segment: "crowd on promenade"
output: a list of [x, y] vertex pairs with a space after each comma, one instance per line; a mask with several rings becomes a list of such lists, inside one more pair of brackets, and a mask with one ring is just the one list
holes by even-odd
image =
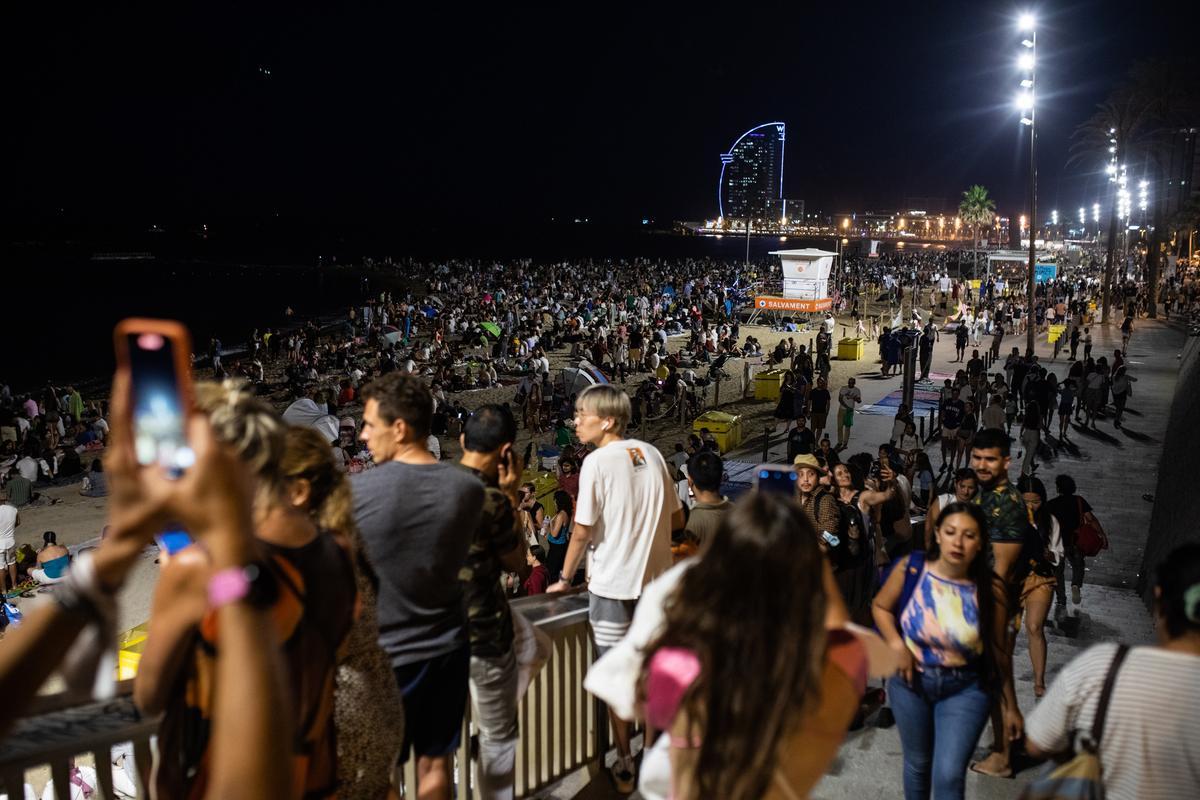
[[[939, 422], [943, 462], [936, 474], [902, 408], [890, 441], [867, 443], [877, 451], [850, 454], [854, 411], [863, 398], [852, 382], [831, 392], [813, 355], [791, 346], [769, 356], [790, 368], [791, 489], [754, 491], [732, 503], [721, 494], [723, 462], [712, 441], [699, 437], [669, 457], [631, 434], [637, 403], [611, 382], [550, 402], [581, 458], [563, 458], [551, 509], [523, 481], [524, 459], [516, 444], [520, 410], [495, 402], [469, 409], [449, 398], [466, 357], [517, 371], [527, 399], [555, 384], [542, 362], [546, 350], [569, 343], [618, 377], [670, 354], [660, 333], [686, 332], [696, 362], [745, 347], [726, 302], [741, 276], [698, 261], [684, 283], [645, 262], [637, 273], [597, 263], [564, 277], [553, 267], [497, 266], [495, 282], [449, 267], [428, 279], [426, 298], [380, 300], [356, 309], [347, 330], [266, 331], [228, 363], [215, 343], [207, 356], [221, 381], [197, 384], [189, 437], [197, 462], [179, 479], [135, 463], [129, 429], [129, 376], [118, 372], [108, 403], [88, 407], [75, 392], [34, 400], [13, 453], [31, 439], [43, 451], [51, 414], [102, 435], [110, 523], [100, 547], [73, 561], [46, 604], [31, 608], [0, 644], [2, 733], [66, 654], [68, 683], [92, 685], [99, 642], [111, 637], [114, 595], [138, 554], [169, 521], [183, 525], [197, 543], [163, 560], [133, 697], [145, 714], [162, 715], [155, 778], [159, 797], [394, 797], [393, 765], [414, 760], [418, 798], [453, 797], [452, 766], [468, 701], [479, 736], [476, 781], [484, 797], [512, 797], [519, 699], [548, 653], [543, 637], [507, 600], [515, 593], [586, 592], [596, 660], [585, 685], [609, 706], [617, 753], [609, 772], [617, 790], [652, 797], [806, 797], [831, 764], [847, 731], [875, 712], [899, 726], [905, 797], [962, 797], [966, 771], [1011, 776], [1018, 747], [1037, 758], [1066, 754], [1107, 706], [1099, 752], [1110, 797], [1175, 797], [1200, 783], [1193, 756], [1200, 730], [1158, 686], [1200, 691], [1200, 548], [1180, 548], [1156, 573], [1160, 645], [1126, 650], [1105, 643], [1086, 650], [1047, 687], [1044, 624], [1056, 597], [1065, 614], [1065, 564], [1072, 565], [1072, 605], [1078, 605], [1084, 558], [1105, 541], [1103, 526], [1069, 474], [1057, 475], [1053, 500], [1036, 468], [1055, 408], [1120, 423], [1126, 364], [1088, 359], [1088, 284], [1061, 281], [1042, 289], [1038, 306], [1084, 346], [1077, 377], [1055, 387], [1035, 355], [1017, 350], [990, 379], [975, 353], [945, 389]], [[882, 326], [881, 339], [908, 328], [923, 361], [941, 336], [988, 335], [1001, 345], [1027, 315], [1007, 293], [951, 283], [931, 296], [927, 316]], [[337, 420], [339, 409], [362, 406], [351, 435], [291, 424], [259, 394], [264, 362], [285, 364], [293, 391]], [[1013, 682], [1013, 648], [1022, 626], [1029, 639], [1039, 705], [1019, 709]], [[430, 436], [453, 415], [463, 453], [456, 463], [431, 452]], [[1024, 459], [1013, 477], [1011, 424], [1020, 416]], [[976, 741], [991, 720], [991, 753], [972, 763]], [[930, 324], [944, 302], [953, 332]], [[644, 723], [643, 753], [635, 753], [632, 723]], [[833, 411], [837, 444], [821, 436]], [[884, 675], [886, 690], [868, 690], [869, 677]]]

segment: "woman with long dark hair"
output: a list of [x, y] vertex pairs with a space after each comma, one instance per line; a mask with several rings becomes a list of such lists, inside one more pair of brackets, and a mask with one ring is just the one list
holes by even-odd
[[[1018, 731], [1021, 725], [1006, 648], [1006, 614], [1002, 588], [990, 564], [987, 519], [975, 503], [952, 502], [941, 511], [925, 558], [913, 586], [909, 570], [913, 555], [900, 561], [875, 597], [874, 616], [877, 627], [901, 659], [899, 673], [888, 681], [887, 690], [900, 733], [904, 759], [903, 782], [905, 800], [924, 800], [932, 794], [940, 800], [963, 797], [966, 768], [988, 718], [994, 693], [1001, 692], [1006, 731]], [[906, 580], [913, 589], [907, 599], [903, 598]]]
[[1056, 582], [1056, 565], [1064, 556], [1059, 522], [1047, 506], [1047, 491], [1041, 479], [1024, 475], [1018, 482], [1018, 489], [1022, 494], [1038, 536], [1032, 538], [1022, 554], [1022, 570], [1025, 574], [1022, 584], [1021, 599], [1025, 625], [1029, 640], [1029, 649], [1033, 671], [1035, 696], [1040, 697], [1045, 693], [1045, 673], [1047, 657], [1047, 642], [1043, 627], [1053, 601]]
[[[857, 639], [841, 630], [827, 630], [828, 613], [844, 621], [846, 614], [811, 523], [797, 504], [785, 497], [756, 493], [747, 496], [725, 516], [705, 555], [691, 564], [667, 600], [662, 633], [646, 648], [640, 687], [648, 723], [670, 737], [671, 795], [676, 800], [786, 798], [806, 797], [832, 761], [857, 707], [866, 681], [866, 653]], [[737, 576], [756, 576], [748, 582]]]
[[546, 537], [547, 553], [545, 566], [549, 574], [549, 582], [553, 583], [559, 580], [569, 541], [574, 505], [571, 495], [562, 488], [553, 493], [556, 510]]

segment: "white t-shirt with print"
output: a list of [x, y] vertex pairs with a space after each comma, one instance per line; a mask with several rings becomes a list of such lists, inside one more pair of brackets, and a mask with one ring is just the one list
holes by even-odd
[[590, 527], [593, 552], [589, 590], [598, 596], [611, 599], [636, 599], [641, 595], [642, 587], [672, 565], [670, 546], [671, 516], [681, 505], [661, 454], [654, 446], [635, 439], [614, 441], [588, 455], [581, 465], [575, 522]]

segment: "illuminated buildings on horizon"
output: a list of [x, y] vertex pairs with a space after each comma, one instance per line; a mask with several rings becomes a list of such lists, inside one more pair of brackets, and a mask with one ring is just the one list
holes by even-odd
[[785, 122], [776, 121], [758, 125], [746, 131], [737, 138], [727, 152], [720, 154], [721, 166], [718, 188], [717, 216], [722, 219], [745, 220], [783, 219], [788, 213], [783, 196], [783, 178], [786, 132]]

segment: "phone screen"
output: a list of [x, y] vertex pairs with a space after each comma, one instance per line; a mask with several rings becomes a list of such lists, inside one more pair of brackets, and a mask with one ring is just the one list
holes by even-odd
[[173, 555], [191, 544], [193, 540], [187, 532], [182, 530], [169, 530], [160, 534], [155, 537], [157, 543], [160, 548], [169, 555]]
[[796, 493], [797, 472], [793, 469], [782, 467], [775, 468], [764, 466], [757, 469], [755, 484], [757, 490], [763, 492], [775, 492], [792, 496]]
[[133, 431], [136, 457], [141, 465], [158, 464], [171, 469], [183, 469], [193, 464], [193, 454], [187, 443], [185, 429], [185, 412], [175, 367], [174, 341], [158, 333], [144, 332], [128, 334], [128, 348], [131, 377]]

